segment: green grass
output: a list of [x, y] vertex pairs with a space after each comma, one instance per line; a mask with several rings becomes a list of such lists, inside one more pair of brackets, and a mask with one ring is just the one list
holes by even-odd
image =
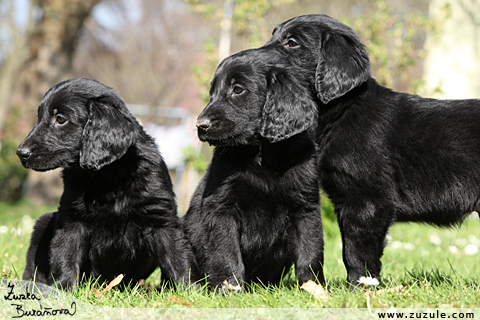
[[[152, 289], [160, 284], [160, 271], [156, 271], [147, 281], [147, 289], [122, 291], [114, 289], [103, 294], [101, 298], [94, 297], [94, 287], [102, 289], [93, 281], [75, 289], [72, 295], [74, 299], [84, 306], [120, 308], [290, 308], [389, 308], [393, 306], [399, 308], [459, 308], [480, 306], [480, 253], [468, 254], [464, 251], [480, 247], [480, 222], [478, 218], [470, 218], [460, 228], [450, 229], [440, 229], [425, 225], [415, 224], [397, 224], [390, 230], [389, 239], [383, 259], [382, 278], [384, 282], [384, 289], [403, 285], [404, 289], [399, 293], [388, 293], [368, 297], [360, 290], [353, 292], [348, 290], [346, 282], [346, 272], [342, 260], [340, 235], [336, 223], [325, 223], [325, 261], [324, 270], [330, 299], [326, 302], [316, 299], [296, 286], [295, 278], [290, 272], [280, 287], [267, 287], [260, 285], [253, 285], [244, 294], [228, 294], [224, 296], [212, 293], [192, 290], [167, 290], [160, 292]], [[9, 279], [16, 277], [21, 278], [25, 264], [25, 258], [34, 219], [44, 212], [55, 208], [37, 208], [27, 202], [16, 204], [0, 203], [0, 264], [2, 277]], [[173, 301], [171, 296], [185, 302], [189, 306]]]

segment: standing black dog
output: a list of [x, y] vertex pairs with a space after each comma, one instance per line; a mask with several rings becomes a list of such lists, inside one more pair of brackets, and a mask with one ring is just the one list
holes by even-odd
[[179, 225], [172, 185], [167, 168], [152, 138], [146, 134], [134, 117], [129, 113], [122, 98], [112, 89], [96, 81], [88, 79], [74, 79], [57, 84], [48, 91], [40, 103], [36, 126], [18, 148], [17, 153], [24, 167], [40, 171], [45, 171], [60, 167], [64, 168], [63, 174], [64, 188], [58, 212], [44, 214], [36, 222], [27, 255], [27, 263], [23, 278], [51, 285], [55, 282], [65, 288], [70, 288], [83, 277], [99, 277], [101, 281], [109, 281], [120, 274], [124, 274], [124, 284], [135, 284], [138, 280], [147, 278], [159, 265], [164, 280], [173, 280], [179, 283], [187, 283], [191, 267], [195, 273], [193, 253]]
[[335, 205], [343, 240], [343, 257], [348, 273], [348, 280], [355, 285], [361, 277], [369, 275], [379, 281], [385, 237], [390, 226], [397, 221], [423, 222], [440, 226], [448, 226], [460, 223], [473, 210], [479, 209], [480, 187], [480, 100], [436, 100], [392, 91], [379, 85], [370, 75], [370, 64], [366, 50], [353, 30], [336, 20], [323, 15], [308, 15], [291, 19], [276, 27], [271, 38], [262, 49], [272, 52], [272, 57], [281, 56], [283, 60], [288, 62], [297, 81], [309, 82], [306, 88], [313, 90], [318, 98], [317, 103], [318, 121], [308, 114], [305, 118], [318, 122], [316, 141], [319, 147], [318, 158], [320, 183]]
[[[323, 283], [323, 240], [316, 169], [315, 145], [306, 132], [302, 109], [314, 108], [314, 97], [303, 89], [302, 85], [289, 76], [281, 65], [269, 64], [270, 52], [259, 50], [248, 50], [234, 55], [224, 60], [217, 69], [211, 86], [209, 103], [198, 118], [197, 126], [199, 138], [217, 147], [206, 174], [197, 188], [185, 217], [186, 234], [194, 249], [201, 274], [207, 274], [210, 286], [219, 287], [226, 279], [229, 284], [241, 287], [248, 282], [279, 283], [284, 273], [288, 272], [293, 262], [300, 283], [312, 280]], [[288, 139], [282, 140], [285, 135], [293, 135]], [[304, 94], [295, 97], [299, 91]]]

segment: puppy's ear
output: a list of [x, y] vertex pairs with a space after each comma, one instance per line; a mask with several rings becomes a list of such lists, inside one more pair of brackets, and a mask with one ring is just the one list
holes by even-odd
[[87, 102], [88, 111], [89, 113], [88, 120], [84, 128], [80, 153], [80, 166], [85, 169], [98, 170], [105, 166], [122, 157], [133, 143], [136, 135], [136, 121], [123, 104], [123, 101], [112, 101], [105, 97], [101, 98], [92, 99]]
[[325, 104], [335, 99], [340, 97], [369, 79], [370, 75], [370, 64], [367, 51], [356, 35], [351, 30], [351, 34], [330, 33], [330, 32], [322, 34], [322, 42], [315, 77], [315, 84], [318, 98]]
[[260, 134], [272, 143], [281, 141], [306, 130], [316, 122], [317, 118], [317, 107], [310, 93], [305, 89], [309, 86], [298, 83], [295, 79], [284, 74], [273, 75], [269, 81], [266, 99], [262, 114], [262, 121]]

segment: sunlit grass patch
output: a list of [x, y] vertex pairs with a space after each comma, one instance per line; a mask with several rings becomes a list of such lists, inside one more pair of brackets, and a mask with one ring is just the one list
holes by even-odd
[[[168, 308], [180, 309], [195, 308], [371, 308], [443, 307], [454, 308], [480, 306], [480, 253], [475, 252], [475, 247], [480, 247], [480, 222], [478, 218], [472, 218], [460, 227], [451, 229], [441, 229], [426, 225], [414, 224], [398, 224], [391, 228], [388, 242], [382, 260], [382, 285], [377, 287], [369, 287], [364, 290], [351, 291], [346, 279], [346, 272], [342, 260], [341, 239], [338, 226], [333, 220], [326, 223], [325, 242], [325, 259], [324, 270], [327, 283], [328, 301], [323, 301], [300, 289], [293, 271], [286, 273], [282, 284], [277, 287], [258, 284], [248, 285], [242, 294], [234, 293], [219, 294], [204, 288], [197, 289], [185, 288], [157, 290], [161, 285], [161, 271], [157, 270], [148, 278], [144, 286], [120, 290], [117, 286], [97, 297], [96, 293], [105, 289], [107, 284], [101, 284], [93, 279], [74, 289], [70, 296], [84, 306], [90, 306], [99, 312], [105, 308]], [[53, 210], [42, 208], [36, 211], [24, 204], [8, 205], [0, 204], [0, 209], [9, 211], [8, 218], [1, 216], [4, 212], [0, 212], [0, 256], [1, 277], [5, 279], [21, 278], [25, 265], [25, 258], [34, 221], [41, 213]], [[397, 290], [388, 291], [389, 288], [401, 288]], [[380, 294], [375, 294], [379, 290], [385, 290]]]

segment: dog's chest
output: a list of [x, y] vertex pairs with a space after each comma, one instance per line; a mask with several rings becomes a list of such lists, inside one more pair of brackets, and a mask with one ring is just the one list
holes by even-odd
[[134, 223], [120, 223], [116, 225], [115, 224], [105, 225], [101, 228], [97, 225], [97, 228], [90, 234], [90, 255], [100, 258], [100, 260], [109, 259], [132, 260], [141, 253], [143, 253], [150, 250], [145, 232], [144, 230]]

